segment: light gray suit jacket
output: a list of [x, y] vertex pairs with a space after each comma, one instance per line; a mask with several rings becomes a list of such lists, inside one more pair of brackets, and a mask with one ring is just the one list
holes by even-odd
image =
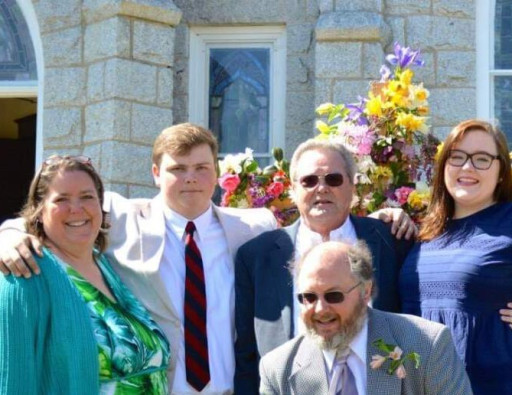
[[[111, 263], [124, 282], [150, 312], [155, 320], [161, 327], [171, 344], [171, 360], [168, 373], [170, 389], [174, 378], [179, 335], [182, 325], [169, 297], [159, 272], [159, 268], [164, 249], [166, 227], [163, 210], [163, 198], [159, 195], [152, 199], [127, 199], [115, 193], [107, 192], [105, 196], [104, 208], [108, 213], [111, 224], [107, 254], [112, 257]], [[234, 258], [239, 246], [263, 232], [277, 227], [276, 219], [268, 209], [247, 209], [221, 208], [213, 205], [213, 210], [225, 233], [229, 250], [234, 262]]]
[[[450, 332], [445, 326], [413, 316], [388, 313], [369, 308], [367, 358], [367, 395], [420, 395], [424, 394], [439, 395], [466, 395], [473, 393], [463, 365], [455, 350]], [[263, 357], [260, 364], [261, 385], [260, 383], [260, 394], [327, 394], [328, 390], [327, 376], [322, 352], [316, 344], [303, 336], [298, 336]], [[407, 376], [402, 380], [393, 375], [388, 375], [384, 367], [373, 371], [370, 367], [371, 356], [380, 352], [371, 343], [381, 337], [386, 343], [398, 345], [406, 353], [415, 351], [420, 354], [421, 364], [417, 370], [411, 361], [405, 361]]]

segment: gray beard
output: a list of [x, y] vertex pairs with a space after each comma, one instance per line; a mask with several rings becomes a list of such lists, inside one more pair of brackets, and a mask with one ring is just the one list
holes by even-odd
[[330, 338], [325, 338], [319, 335], [315, 330], [313, 326], [306, 325], [306, 331], [305, 335], [317, 345], [321, 350], [333, 350], [342, 353], [348, 350], [350, 344], [355, 337], [361, 330], [367, 315], [367, 306], [362, 297], [359, 302], [355, 309], [353, 314], [343, 321], [340, 330]]

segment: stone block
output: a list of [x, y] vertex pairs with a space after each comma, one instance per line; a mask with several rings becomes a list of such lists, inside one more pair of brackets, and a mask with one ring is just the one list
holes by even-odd
[[362, 67], [362, 43], [336, 42], [320, 42], [316, 44], [315, 61], [316, 78], [338, 78], [343, 79], [356, 78], [360, 78], [362, 74], [361, 65]]
[[130, 55], [130, 22], [127, 18], [121, 17], [114, 17], [109, 19], [96, 23], [87, 26], [85, 30], [85, 35], [84, 56], [86, 61], [90, 62], [110, 57], [121, 57], [128, 58]]
[[103, 100], [105, 95], [104, 91], [105, 77], [105, 62], [93, 64], [88, 67], [88, 71], [87, 96], [89, 101]]
[[435, 136], [442, 141], [444, 141], [452, 129], [455, 124], [452, 126], [448, 126], [442, 127], [444, 126], [433, 127], [431, 130], [431, 131], [434, 135]]
[[80, 108], [74, 107], [68, 107], [64, 108], [46, 108], [43, 113], [44, 135], [44, 146], [48, 145], [49, 146], [76, 146], [81, 144], [82, 128], [82, 112]]
[[42, 155], [45, 159], [53, 155], [62, 155], [60, 156], [68, 155], [75, 156], [82, 155], [82, 149], [79, 147], [68, 146], [63, 143], [57, 143], [57, 145], [53, 145], [44, 139], [44, 147]]
[[45, 107], [63, 105], [83, 105], [85, 102], [85, 70], [80, 67], [71, 67], [67, 68], [46, 68], [45, 73], [45, 94], [44, 98], [45, 102]]
[[[311, 19], [316, 20], [321, 12], [319, 8], [319, 0], [306, 0], [306, 14], [308, 18], [313, 18]], [[327, 0], [327, 2], [333, 1], [331, 0]], [[327, 10], [332, 12], [332, 9]]]
[[133, 58], [141, 61], [153, 63], [166, 66], [172, 66], [174, 55], [174, 28], [160, 24], [150, 23], [137, 20], [133, 22]]
[[383, 7], [383, 0], [359, 0], [355, 1], [339, 0], [335, 0], [335, 7], [336, 11], [364, 11], [381, 12]]
[[137, 104], [133, 104], [132, 110], [131, 127], [131, 141], [149, 144], [153, 144], [154, 140], [162, 130], [173, 125], [173, 113], [172, 109]]
[[465, 50], [474, 50], [475, 46], [475, 22], [472, 20], [444, 17], [418, 16], [413, 16], [408, 19], [406, 27], [406, 35], [408, 42], [408, 46], [415, 48], [419, 48], [423, 51], [450, 50], [450, 49]]
[[308, 81], [308, 72], [310, 71], [302, 57], [296, 56], [289, 56], [287, 62], [287, 83], [293, 83], [297, 82], [304, 83]]
[[129, 184], [121, 183], [110, 182], [110, 175], [102, 174], [101, 174], [104, 186], [104, 189], [107, 191], [115, 192], [125, 197], [129, 197]]
[[295, 25], [288, 25], [286, 30], [287, 38], [287, 49], [288, 53], [303, 53], [311, 51], [314, 29], [314, 25], [310, 24], [297, 24]]
[[334, 12], [326, 14], [322, 14], [319, 18], [315, 29], [317, 41], [374, 41], [379, 42], [384, 45], [389, 41], [391, 30], [380, 14], [371, 12], [355, 11], [348, 11], [346, 12]]
[[188, 95], [175, 95], [173, 99], [173, 103], [172, 107], [173, 113], [173, 119], [175, 124], [179, 123], [188, 122], [189, 120], [188, 99]]
[[182, 12], [176, 6], [172, 0], [80, 0], [84, 2], [83, 9], [83, 15], [87, 23], [92, 23], [120, 15], [157, 22], [173, 26], [177, 25], [181, 18]]
[[432, 0], [433, 15], [440, 15], [463, 18], [475, 18], [475, 1], [473, 0], [470, 1], [466, 0]]
[[335, 83], [333, 87], [333, 103], [336, 104], [344, 103], [343, 104], [356, 103], [360, 102], [359, 97], [368, 97], [368, 92], [370, 88], [370, 81], [366, 80], [349, 81], [343, 80]]
[[126, 142], [110, 141], [101, 142], [101, 168], [102, 174], [106, 174], [110, 182], [117, 183], [136, 184], [149, 186], [153, 184], [151, 173], [151, 153], [152, 147], [149, 145], [140, 145]]
[[49, 33], [43, 35], [42, 40], [44, 51], [45, 67], [54, 67], [71, 66], [79, 64], [82, 62], [82, 34], [81, 27], [73, 27], [70, 28]]
[[314, 92], [305, 93], [304, 91], [299, 93], [289, 93], [286, 102], [286, 110], [287, 118], [286, 122], [287, 126], [286, 130], [289, 130], [288, 126], [295, 128], [301, 128], [303, 125], [311, 123], [315, 116], [314, 97]]
[[130, 136], [131, 116], [131, 103], [119, 100], [110, 100], [88, 105], [85, 109], [85, 129], [84, 140], [86, 143], [98, 141], [113, 140], [129, 140]]
[[452, 52], [438, 52], [437, 86], [442, 87], [475, 87], [476, 75], [476, 53], [473, 51], [469, 51], [463, 52], [456, 51]]
[[380, 74], [379, 72], [381, 67], [384, 63], [384, 53], [382, 47], [380, 43], [363, 43], [363, 78], [366, 79], [380, 80]]
[[156, 196], [159, 192], [159, 188], [155, 186], [150, 187], [150, 186], [133, 185], [129, 185], [128, 188], [128, 197], [131, 198], [152, 198]]
[[103, 98], [118, 98], [130, 100], [134, 100], [139, 102], [156, 103], [156, 78], [157, 70], [156, 66], [148, 65], [133, 61], [121, 59], [111, 59], [105, 62], [104, 77], [104, 87]]
[[334, 5], [335, 5], [335, 1], [333, 0], [317, 0], [319, 10], [321, 14], [329, 13], [334, 11], [335, 10]]
[[190, 32], [189, 27], [185, 24], [181, 24], [176, 26], [175, 30], [174, 57], [189, 57], [189, 44], [190, 40], [189, 33]]
[[431, 7], [431, 0], [386, 0], [386, 13], [392, 15], [400, 15], [429, 14]]
[[79, 26], [81, 21], [81, 12], [82, 0], [68, 0], [64, 1], [60, 0], [42, 0], [35, 4], [34, 3], [41, 33], [50, 32], [73, 26]]
[[321, 104], [327, 102], [332, 102], [333, 100], [332, 90], [334, 85], [332, 79], [320, 79], [318, 77], [315, 81], [315, 103], [314, 101], [315, 108]]
[[188, 94], [188, 90], [189, 80], [188, 81], [189, 71], [188, 58], [180, 57], [176, 57], [174, 64], [174, 76], [173, 87], [175, 96]]
[[416, 67], [412, 68], [414, 75], [413, 82], [417, 83], [422, 82], [428, 86], [434, 86], [436, 83], [436, 67], [438, 67], [436, 63], [434, 54], [430, 52], [426, 53], [422, 51], [421, 54], [421, 58], [424, 60], [425, 64], [423, 67]]
[[172, 106], [173, 98], [173, 70], [169, 68], [159, 68], [157, 74], [157, 104], [170, 107]]
[[459, 88], [457, 89], [431, 89], [429, 101], [431, 110], [430, 112], [431, 120], [431, 124], [436, 125], [452, 125], [452, 127], [464, 119], [472, 118], [476, 112], [476, 89], [472, 88]]
[[392, 37], [384, 48], [386, 53], [390, 53], [393, 49], [394, 42], [398, 42], [398, 43], [402, 44], [406, 43], [405, 36], [405, 18], [401, 17], [387, 17], [386, 20], [391, 30], [391, 37]]

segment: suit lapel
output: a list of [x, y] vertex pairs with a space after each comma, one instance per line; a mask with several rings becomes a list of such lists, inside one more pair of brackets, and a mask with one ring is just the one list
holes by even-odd
[[283, 329], [287, 339], [291, 339], [294, 335], [293, 286], [293, 279], [287, 266], [294, 255], [294, 245], [295, 235], [299, 225], [294, 224], [289, 227], [282, 229], [275, 241], [275, 248], [270, 252], [269, 267], [270, 275], [273, 279], [273, 283], [276, 291], [279, 297], [279, 302], [281, 314], [281, 320], [283, 324]]
[[363, 224], [361, 220], [357, 217], [351, 215], [351, 220], [354, 226], [355, 231], [358, 238], [365, 241], [372, 254], [373, 261], [372, 261], [374, 269], [376, 272], [376, 278], [378, 274], [380, 266], [380, 255], [381, 254], [377, 253], [380, 249], [381, 238], [376, 236], [376, 230], [372, 222], [367, 221]]
[[371, 356], [377, 354], [382, 354], [382, 352], [372, 345], [373, 340], [382, 339], [387, 343], [392, 344], [399, 345], [397, 341], [392, 334], [387, 321], [379, 312], [369, 308], [368, 313], [369, 320], [368, 327], [367, 356], [366, 364], [367, 368], [367, 395], [378, 394], [384, 394], [392, 395], [401, 393], [402, 381], [394, 375], [389, 375], [384, 367], [375, 370], [370, 368]]
[[289, 378], [288, 378], [292, 394], [326, 394], [328, 391], [328, 386], [326, 370], [323, 355], [319, 347], [314, 344], [307, 338], [304, 337], [298, 348], [297, 353], [294, 359]]

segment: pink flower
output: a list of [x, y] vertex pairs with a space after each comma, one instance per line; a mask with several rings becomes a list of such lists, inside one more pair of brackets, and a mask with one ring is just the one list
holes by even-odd
[[396, 376], [400, 379], [404, 379], [406, 376], [406, 371], [402, 363], [401, 365], [399, 365], [395, 372]]
[[235, 174], [227, 173], [223, 175], [218, 179], [218, 182], [221, 188], [222, 188], [228, 192], [234, 192], [239, 184], [240, 184], [240, 179], [238, 175], [239, 174]]
[[381, 355], [374, 355], [372, 356], [372, 360], [370, 363], [370, 367], [373, 369], [379, 369], [383, 364], [386, 360], [387, 358]]
[[284, 184], [280, 182], [273, 182], [268, 186], [266, 190], [267, 194], [277, 197], [284, 191]]
[[414, 189], [415, 188], [407, 187], [401, 187], [397, 189], [396, 189], [394, 193], [396, 197], [399, 204], [402, 205], [406, 203], [409, 195]]

